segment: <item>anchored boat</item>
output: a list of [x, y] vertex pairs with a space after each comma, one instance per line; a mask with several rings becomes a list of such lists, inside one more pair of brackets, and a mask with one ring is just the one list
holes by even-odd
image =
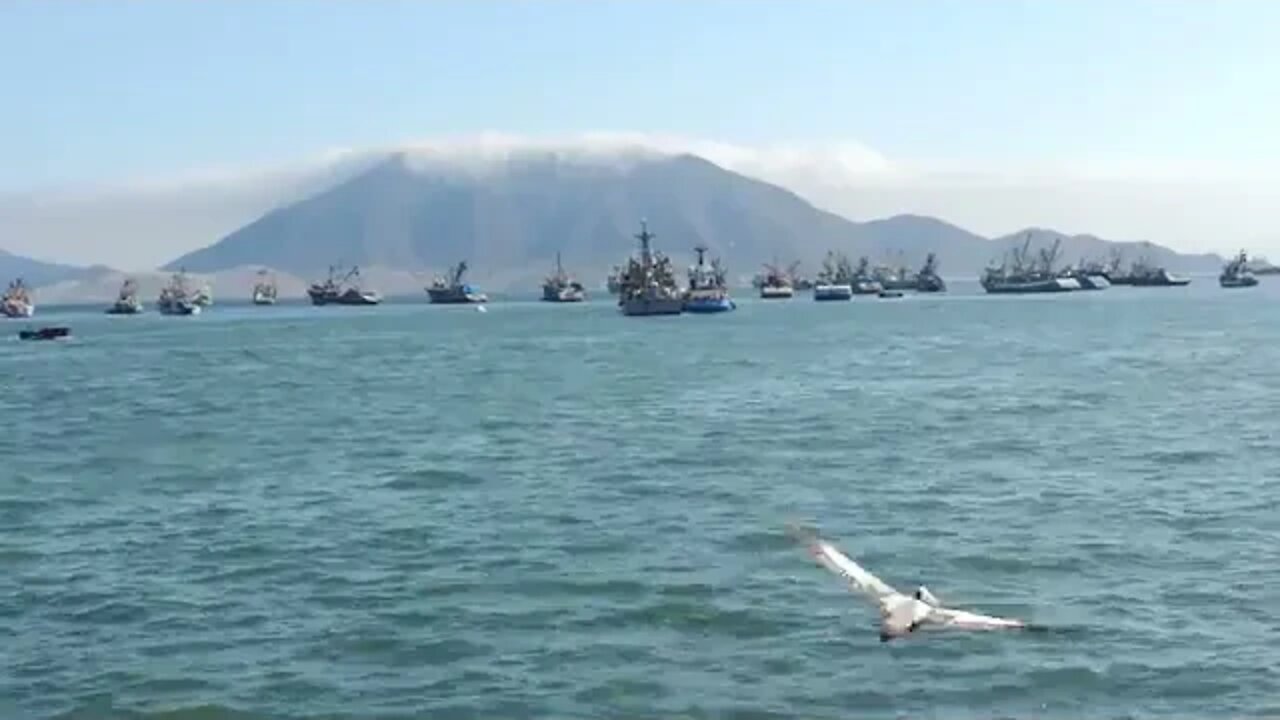
[[35, 312], [35, 306], [30, 292], [20, 277], [11, 282], [4, 294], [0, 299], [0, 314], [10, 318], [28, 318], [33, 316]]
[[257, 273], [257, 279], [252, 292], [252, 301], [254, 305], [263, 306], [273, 305], [277, 302], [278, 290], [275, 278], [268, 270], [264, 268]]
[[382, 301], [380, 296], [376, 291], [363, 289], [358, 266], [354, 266], [342, 276], [338, 276], [339, 267], [330, 265], [328, 277], [322, 283], [314, 283], [308, 287], [307, 292], [312, 304], [316, 306], [332, 305], [361, 306], [377, 305]]
[[791, 299], [794, 294], [794, 279], [800, 262], [795, 261], [785, 271], [780, 269], [776, 264], [764, 264], [765, 272], [759, 285], [760, 297], [764, 299]]
[[729, 297], [726, 280], [726, 273], [718, 258], [708, 265], [705, 261], [706, 246], [700, 245], [694, 248], [697, 255], [697, 263], [688, 269], [689, 286], [685, 298], [684, 311], [692, 313], [714, 313], [730, 311], [736, 308], [734, 301]]
[[863, 295], [878, 294], [884, 289], [871, 270], [867, 256], [864, 256], [859, 259], [858, 265], [853, 274], [852, 290], [854, 294]]
[[1060, 248], [1060, 239], [1056, 240], [1051, 250], [1040, 249], [1039, 263], [1029, 259], [1030, 233], [1028, 233], [1022, 247], [1014, 250], [1012, 254], [1012, 266], [1008, 257], [1000, 266], [987, 268], [980, 280], [982, 286], [987, 293], [998, 294], [1022, 294], [1068, 292], [1082, 289], [1079, 281], [1073, 277], [1061, 277], [1052, 270]]
[[925, 264], [917, 274], [916, 279], [916, 291], [921, 292], [945, 292], [946, 284], [938, 272], [938, 265], [935, 253], [929, 252], [926, 258]]
[[563, 303], [568, 302], [581, 302], [585, 300], [585, 287], [563, 270], [560, 253], [556, 253], [556, 271], [544, 280], [542, 301]]
[[844, 253], [828, 252], [822, 264], [822, 269], [818, 274], [816, 282], [813, 288], [813, 296], [815, 301], [844, 301], [851, 300], [853, 295], [852, 279], [853, 275], [852, 267]]
[[1250, 269], [1247, 255], [1245, 251], [1241, 250], [1236, 257], [1225, 266], [1219, 278], [1220, 286], [1224, 288], [1240, 288], [1256, 286], [1259, 282]]
[[630, 316], [677, 315], [684, 311], [684, 296], [677, 284], [670, 260], [663, 254], [653, 249], [652, 242], [655, 235], [648, 231], [646, 222], [642, 219], [640, 233], [635, 236], [640, 242], [640, 253], [638, 257], [629, 258], [620, 280], [618, 303], [622, 314]]
[[138, 297], [136, 282], [132, 279], [126, 279], [122, 285], [115, 302], [106, 310], [106, 314], [119, 315], [129, 315], [140, 314], [143, 310], [143, 306]]
[[426, 289], [431, 303], [436, 304], [464, 304], [483, 303], [487, 302], [487, 296], [462, 280], [468, 268], [467, 262], [463, 261], [450, 268], [448, 276], [437, 276]]
[[27, 341], [44, 340], [53, 340], [67, 337], [71, 334], [69, 327], [58, 326], [56, 327], [44, 327], [37, 330], [32, 330], [28, 329], [19, 331], [19, 339]]
[[169, 284], [161, 289], [157, 302], [157, 308], [162, 315], [186, 316], [197, 315], [201, 312], [201, 305], [196, 302], [195, 294], [189, 289], [187, 277], [184, 268], [180, 270], [172, 276]]

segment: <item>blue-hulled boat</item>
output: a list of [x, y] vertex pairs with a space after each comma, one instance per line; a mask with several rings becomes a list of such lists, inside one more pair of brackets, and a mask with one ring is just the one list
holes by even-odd
[[685, 296], [684, 311], [691, 313], [715, 313], [731, 311], [737, 307], [728, 294], [725, 271], [717, 258], [710, 265], [705, 262], [706, 247], [701, 245], [694, 248], [698, 256], [698, 262], [688, 269], [689, 287]]

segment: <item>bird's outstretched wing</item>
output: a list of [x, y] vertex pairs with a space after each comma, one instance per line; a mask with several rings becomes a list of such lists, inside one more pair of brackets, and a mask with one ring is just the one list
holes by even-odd
[[939, 607], [935, 607], [922, 624], [932, 627], [977, 630], [1021, 629], [1028, 627], [1024, 621], [984, 615], [971, 612]]
[[817, 536], [813, 531], [792, 525], [789, 529], [790, 534], [805, 545], [812, 556], [822, 565], [834, 573], [846, 579], [851, 588], [874, 602], [882, 614], [887, 615], [909, 598], [896, 590], [863, 568], [833, 545]]

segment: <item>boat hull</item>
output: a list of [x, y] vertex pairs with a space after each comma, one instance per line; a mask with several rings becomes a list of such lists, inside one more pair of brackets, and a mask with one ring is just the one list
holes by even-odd
[[184, 303], [180, 304], [163, 304], [158, 307], [160, 314], [170, 316], [192, 316], [201, 314], [201, 306], [193, 303]]
[[557, 289], [544, 287], [542, 299], [544, 302], [565, 303], [583, 302], [585, 299], [585, 291], [578, 289], [571, 288]]
[[430, 302], [433, 304], [478, 304], [487, 302], [487, 296], [482, 293], [466, 292], [449, 289], [437, 289], [431, 288], [427, 290]]
[[1220, 286], [1223, 288], [1243, 288], [1256, 286], [1260, 282], [1254, 277], [1248, 276], [1233, 278], [1220, 278]]
[[815, 301], [847, 301], [852, 299], [853, 295], [853, 288], [849, 285], [840, 284], [842, 285], [816, 285], [813, 290], [813, 297]]
[[878, 281], [868, 281], [864, 280], [855, 282], [852, 287], [853, 293], [859, 295], [867, 295], [878, 294], [884, 289]]
[[619, 305], [622, 313], [627, 316], [679, 315], [683, 313], [685, 304], [683, 298], [666, 298], [636, 297], [620, 300]]
[[736, 305], [732, 299], [728, 297], [721, 297], [717, 298], [691, 298], [685, 301], [684, 308], [684, 312], [695, 314], [707, 314], [727, 312], [736, 309]]
[[70, 333], [70, 329], [66, 327], [47, 327], [36, 330], [23, 330], [19, 332], [19, 339], [24, 340], [33, 341], [58, 339], [68, 337]]
[[346, 293], [336, 296], [309, 293], [312, 304], [316, 306], [334, 305], [349, 306], [370, 306], [380, 304], [381, 300], [378, 296], [372, 294]]
[[784, 286], [763, 286], [760, 290], [760, 297], [763, 299], [791, 299], [794, 294], [793, 288]]
[[133, 315], [140, 314], [143, 310], [140, 305], [118, 304], [107, 309], [105, 314], [114, 315]]
[[942, 278], [935, 276], [931, 277], [920, 277], [917, 282], [916, 290], [923, 293], [936, 292], [946, 292], [946, 285]]
[[1076, 291], [1081, 289], [1080, 283], [1073, 278], [1049, 278], [1049, 279], [1020, 282], [983, 282], [984, 291], [990, 294], [1028, 294], [1055, 293]]

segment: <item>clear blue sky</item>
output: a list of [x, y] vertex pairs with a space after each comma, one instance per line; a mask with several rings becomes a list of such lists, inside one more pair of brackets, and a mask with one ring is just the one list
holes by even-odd
[[0, 188], [20, 188], [223, 165], [270, 163], [337, 146], [381, 144], [411, 138], [494, 130], [534, 134], [600, 130], [656, 131], [747, 143], [791, 139], [855, 139], [892, 156], [1030, 161], [1087, 153], [1248, 161], [1280, 155], [1280, 5], [1276, 0], [1120, 0], [670, 1], [295, 1], [252, 0], [216, 2], [2, 0], [0, 21]]

